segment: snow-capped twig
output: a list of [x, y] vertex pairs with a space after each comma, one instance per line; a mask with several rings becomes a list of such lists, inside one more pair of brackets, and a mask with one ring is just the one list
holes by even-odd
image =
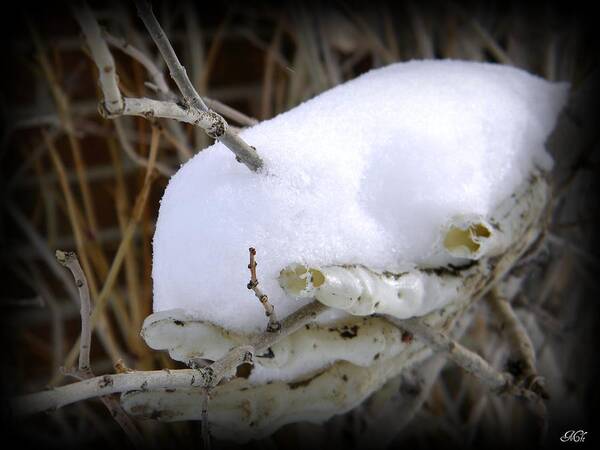
[[518, 318], [507, 298], [500, 292], [498, 288], [494, 288], [488, 296], [489, 304], [494, 314], [500, 322], [501, 329], [508, 339], [511, 350], [516, 358], [515, 365], [519, 371], [515, 375], [515, 383], [522, 383], [525, 388], [534, 392], [542, 398], [548, 399], [549, 395], [544, 385], [544, 379], [538, 375], [536, 367], [536, 357], [533, 345], [529, 336], [525, 328]]
[[262, 333], [253, 338], [248, 346], [234, 348], [223, 357], [206, 368], [150, 371], [137, 371], [100, 376], [36, 393], [19, 396], [12, 400], [12, 408], [15, 416], [25, 416], [44, 411], [54, 410], [69, 404], [96, 397], [137, 390], [152, 390], [168, 388], [211, 387], [227, 376], [231, 375], [239, 364], [252, 361], [253, 355], [265, 352], [275, 343], [316, 319], [328, 307], [315, 300], [294, 312], [284, 319], [279, 333]]
[[251, 278], [247, 286], [249, 290], [253, 290], [256, 296], [265, 309], [265, 314], [268, 319], [267, 332], [275, 332], [281, 330], [281, 324], [277, 319], [273, 305], [269, 301], [268, 296], [262, 292], [262, 291], [258, 286], [259, 282], [257, 278], [256, 269], [257, 264], [255, 259], [256, 253], [255, 247], [249, 248], [250, 260], [248, 267], [250, 270]]
[[213, 131], [206, 131], [209, 136], [218, 139], [234, 153], [239, 161], [243, 163], [251, 170], [255, 172], [259, 171], [263, 165], [262, 159], [258, 155], [254, 148], [250, 146], [228, 128], [228, 124], [222, 116], [210, 110], [196, 91], [179, 60], [164, 31], [155, 17], [151, 7], [145, 0], [135, 0], [138, 13], [163, 57], [172, 77], [182, 94], [186, 103], [191, 108], [210, 115], [220, 125]]
[[78, 371], [82, 375], [91, 371], [90, 363], [91, 333], [90, 319], [92, 309], [89, 289], [86, 277], [75, 252], [64, 252], [58, 249], [56, 252], [56, 258], [60, 264], [64, 266], [70, 270], [74, 278], [79, 293], [80, 301], [81, 332]]

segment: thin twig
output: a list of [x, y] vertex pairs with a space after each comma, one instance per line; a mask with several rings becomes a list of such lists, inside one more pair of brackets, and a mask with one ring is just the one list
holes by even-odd
[[76, 10], [76, 14], [91, 51], [91, 55], [101, 74], [99, 81], [106, 100], [101, 104], [100, 113], [107, 118], [114, 118], [123, 115], [143, 116], [147, 118], [158, 117], [169, 118], [193, 124], [200, 127], [212, 138], [221, 140], [236, 156], [238, 160], [242, 162], [253, 171], [259, 171], [263, 164], [256, 151], [241, 139], [229, 126], [222, 116], [208, 108], [193, 87], [164, 32], [155, 18], [149, 5], [136, 2], [141, 16], [157, 45], [170, 70], [171, 75], [182, 93], [188, 107], [184, 108], [174, 102], [160, 101], [145, 98], [141, 99], [124, 98], [119, 95], [119, 102], [115, 104], [115, 96], [113, 82], [116, 78], [114, 71], [114, 62], [99, 27], [87, 5]]
[[258, 120], [243, 113], [223, 103], [218, 100], [212, 98], [204, 97], [205, 102], [209, 108], [226, 117], [236, 122], [241, 125], [248, 126], [252, 126], [257, 124]]
[[[96, 306], [91, 317], [91, 327], [93, 328], [100, 319], [121, 267], [131, 240], [141, 218], [149, 194], [153, 179], [153, 173], [157, 152], [159, 145], [160, 132], [157, 127], [153, 127], [150, 149], [149, 162], [145, 176], [143, 185], [137, 197], [132, 216], [128, 223], [108, 273], [102, 289], [97, 297]], [[71, 365], [77, 356], [78, 346], [76, 343], [69, 353], [65, 364], [67, 367]]]
[[[96, 300], [98, 293], [98, 287], [93, 276], [93, 270], [89, 255], [84, 232], [82, 225], [83, 219], [75, 198], [70, 186], [66, 181], [66, 169], [60, 158], [58, 150], [53, 142], [44, 130], [42, 130], [42, 135], [47, 144], [48, 150], [56, 170], [66, 203], [67, 214], [72, 227], [77, 251], [85, 272], [88, 278], [88, 283], [92, 297]], [[104, 314], [100, 319], [101, 326], [98, 328], [99, 336], [103, 345], [114, 360], [120, 358], [122, 353], [120, 347], [111, 330], [111, 326]], [[74, 353], [73, 358], [68, 361], [67, 367], [71, 367], [75, 362], [75, 358], [78, 353]], [[61, 374], [56, 374], [57, 378]]]
[[203, 450], [210, 450], [211, 446], [209, 422], [208, 413], [209, 393], [209, 389], [204, 388], [203, 391], [202, 403], [201, 422], [201, 430], [203, 445]]
[[83, 374], [91, 371], [90, 362], [91, 334], [90, 320], [92, 308], [91, 305], [90, 292], [84, 272], [75, 253], [73, 252], [64, 252], [58, 249], [56, 252], [56, 258], [60, 264], [64, 266], [70, 270], [75, 280], [75, 283], [78, 289], [80, 298], [81, 333], [79, 357], [79, 371]]
[[265, 314], [268, 319], [267, 332], [275, 332], [281, 330], [281, 323], [277, 320], [274, 307], [269, 301], [268, 296], [262, 292], [262, 291], [258, 286], [259, 282], [257, 278], [256, 269], [257, 264], [255, 260], [256, 251], [254, 247], [249, 248], [250, 260], [248, 267], [250, 270], [251, 278], [247, 286], [249, 290], [253, 290], [256, 296], [265, 309]]
[[182, 94], [187, 105], [201, 113], [210, 115], [215, 123], [220, 124], [207, 132], [209, 136], [218, 139], [234, 153], [239, 161], [245, 164], [250, 170], [257, 172], [262, 168], [263, 162], [254, 149], [229, 129], [227, 123], [223, 117], [210, 110], [196, 91], [188, 77], [184, 68], [181, 64], [164, 31], [158, 22], [149, 3], [143, 0], [135, 0], [136, 6], [140, 17], [144, 23], [165, 61], [172, 77]]
[[434, 329], [426, 325], [420, 320], [415, 318], [403, 320], [388, 317], [389, 320], [401, 328], [424, 340], [434, 351], [444, 353], [446, 357], [454, 362], [465, 370], [478, 378], [492, 390], [500, 393], [509, 390], [512, 385], [512, 376], [508, 373], [499, 372], [480, 356], [449, 337], [445, 334]]
[[426, 325], [420, 320], [416, 318], [403, 320], [387, 317], [391, 322], [424, 340], [434, 351], [445, 354], [447, 358], [454, 362], [468, 372], [474, 375], [494, 392], [501, 394], [505, 393], [528, 400], [539, 410], [538, 414], [542, 424], [542, 432], [545, 427], [546, 419], [545, 406], [542, 401], [542, 391], [534, 390], [515, 382], [515, 378], [509, 372], [500, 372], [490, 365], [484, 358], [463, 346], [445, 334]]
[[[103, 31], [103, 35], [108, 44], [118, 49], [139, 63], [146, 69], [158, 91], [165, 96], [173, 96], [166, 82], [163, 72], [156, 66], [152, 60], [140, 50], [128, 43], [125, 39], [117, 37], [104, 30]], [[176, 98], [171, 98], [171, 100], [176, 100]]]
[[118, 81], [116, 73], [114, 60], [110, 51], [104, 41], [101, 30], [91, 11], [85, 2], [74, 7], [75, 16], [84, 34], [93, 59], [98, 68], [99, 74], [99, 80], [104, 96], [104, 101], [103, 105], [106, 110], [112, 114], [118, 114], [122, 111], [124, 104], [118, 85]]
[[[434, 355], [420, 366], [413, 368], [406, 373], [402, 373], [399, 377], [399, 392], [393, 393], [386, 403], [371, 412], [372, 417], [367, 422], [366, 429], [360, 437], [358, 448], [368, 448], [383, 449], [388, 448], [390, 444], [414, 418], [430, 395], [431, 390], [439, 378], [439, 374], [447, 363], [447, 359], [439, 353]], [[471, 322], [462, 318], [451, 331], [455, 339], [460, 339]]]
[[502, 331], [506, 334], [512, 351], [516, 358], [513, 365], [517, 368], [517, 373], [514, 374], [516, 383], [523, 383], [526, 389], [530, 389], [541, 397], [547, 399], [549, 395], [545, 388], [543, 378], [538, 375], [536, 367], [536, 357], [533, 345], [529, 336], [525, 328], [518, 318], [507, 298], [501, 294], [498, 288], [494, 288], [488, 296], [489, 304], [494, 314], [500, 322]]
[[[92, 379], [94, 375], [90, 365], [91, 332], [92, 332], [90, 321], [92, 308], [87, 280], [76, 255], [74, 252], [64, 252], [57, 249], [56, 258], [59, 263], [69, 269], [73, 275], [77, 287], [80, 295], [81, 332], [78, 370], [71, 375], [81, 380]], [[142, 448], [144, 443], [141, 435], [129, 417], [122, 408], [119, 401], [109, 396], [102, 396], [101, 400], [109, 411], [112, 417], [120, 426], [134, 445], [138, 448]]]
[[[177, 102], [178, 97], [171, 92], [162, 71], [156, 65], [146, 54], [123, 39], [116, 37], [104, 30], [104, 36], [109, 45], [117, 48], [124, 53], [128, 55], [143, 66], [152, 80], [153, 87], [158, 93], [161, 100]], [[180, 161], [186, 161], [192, 156], [193, 152], [189, 147], [189, 143], [181, 126], [177, 122], [169, 121], [167, 126], [172, 132], [177, 143], [176, 148], [179, 154]], [[157, 163], [157, 169], [163, 173], [163, 171], [160, 167], [160, 163]]]

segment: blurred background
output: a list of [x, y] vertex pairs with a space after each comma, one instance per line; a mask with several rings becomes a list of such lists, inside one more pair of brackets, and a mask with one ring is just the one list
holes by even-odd
[[[554, 211], [541, 252], [517, 268], [527, 281], [513, 304], [536, 346], [540, 374], [546, 377], [550, 391], [547, 445], [554, 445], [565, 431], [583, 429], [592, 434], [598, 401], [595, 340], [600, 260], [595, 244], [598, 213], [595, 190], [598, 179], [598, 51], [594, 12], [578, 3], [522, 5], [512, 3], [424, 2], [357, 4], [341, 1], [325, 5], [304, 2], [258, 3], [153, 2], [155, 12], [200, 95], [234, 127], [243, 128], [287, 110], [325, 90], [376, 67], [411, 59], [450, 58], [513, 65], [550, 80], [571, 82], [571, 98], [548, 145], [556, 163], [552, 176]], [[0, 101], [3, 124], [0, 155], [2, 209], [0, 215], [0, 254], [4, 282], [0, 291], [3, 325], [2, 387], [5, 395], [31, 392], [72, 381], [60, 372], [80, 332], [78, 295], [71, 276], [53, 257], [56, 249], [77, 251], [95, 301], [102, 297], [108, 301], [92, 340], [92, 364], [95, 374], [114, 373], [116, 363], [140, 370], [182, 367], [165, 354], [150, 350], [138, 334], [143, 320], [152, 310], [151, 243], [160, 200], [169, 178], [181, 164], [213, 142], [199, 129], [169, 121], [140, 118], [103, 119], [98, 112], [99, 92], [96, 70], [68, 4], [38, 5], [24, 3], [20, 10], [3, 16], [4, 57]], [[322, 425], [296, 424], [285, 426], [268, 439], [247, 444], [247, 448], [300, 448], [338, 445], [362, 449], [378, 422], [389, 424], [388, 448], [414, 448], [537, 445], [541, 433], [536, 415], [524, 401], [493, 395], [475, 379], [448, 363], [423, 389], [423, 402], [410, 422], [401, 426], [393, 422], [394, 412], [379, 402], [413, 386], [407, 378], [394, 380], [379, 397]], [[134, 97], [176, 96], [177, 91], [131, 3], [89, 2], [111, 46], [123, 95]], [[4, 419], [23, 445], [42, 447], [128, 447], [127, 439], [99, 401], [87, 401], [17, 423]], [[510, 369], [510, 352], [484, 302], [475, 306], [462, 342], [499, 368]], [[151, 448], [202, 446], [199, 422], [165, 423], [149, 420], [135, 422]], [[159, 134], [158, 163], [146, 199], [142, 193], [152, 130]], [[146, 66], [131, 53], [133, 47], [148, 58]], [[374, 419], [367, 412], [377, 407], [387, 415]], [[171, 92], [161, 90], [161, 78]]]

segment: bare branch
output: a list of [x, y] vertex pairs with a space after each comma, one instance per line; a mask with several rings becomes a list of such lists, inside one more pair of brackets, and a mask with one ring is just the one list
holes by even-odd
[[250, 345], [236, 348], [232, 350], [222, 358], [205, 368], [197, 369], [164, 370], [154, 371], [140, 371], [100, 376], [67, 385], [36, 393], [24, 395], [13, 399], [12, 404], [13, 413], [17, 416], [25, 416], [44, 411], [54, 410], [69, 404], [95, 397], [137, 390], [152, 390], [168, 388], [211, 387], [217, 382], [234, 372], [237, 365], [247, 362], [251, 362], [253, 354], [266, 352], [268, 348], [306, 324], [315, 320], [328, 307], [317, 301], [313, 301], [291, 314], [282, 321], [282, 327], [279, 333], [263, 333], [251, 339]]
[[493, 312], [501, 323], [501, 328], [508, 338], [511, 350], [516, 356], [516, 365], [518, 373], [514, 374], [516, 383], [523, 383], [525, 388], [531, 390], [543, 398], [549, 398], [549, 395], [545, 387], [543, 378], [538, 375], [536, 367], [536, 357], [532, 342], [525, 328], [519, 320], [507, 298], [500, 293], [498, 288], [494, 288], [488, 297], [489, 304]]
[[[132, 215], [123, 233], [122, 238], [107, 275], [102, 289], [96, 299], [96, 305], [91, 317], [91, 325], [92, 329], [101, 319], [104, 308], [105, 308], [125, 257], [129, 243], [133, 237], [141, 217], [147, 201], [154, 176], [154, 167], [156, 160], [160, 138], [160, 132], [158, 127], [153, 127], [147, 168], [142, 187], [136, 199]], [[78, 353], [78, 346], [74, 345], [67, 356], [65, 365], [68, 367], [73, 363]]]
[[[109, 45], [117, 48], [124, 53], [128, 55], [143, 66], [146, 69], [158, 91], [165, 96], [170, 96], [175, 97], [171, 93], [162, 72], [154, 63], [151, 59], [140, 50], [128, 43], [125, 39], [114, 36], [106, 31], [104, 29], [103, 35]], [[176, 98], [171, 98], [172, 100], [176, 100]]]
[[170, 42], [155, 16], [149, 3], [145, 1], [136, 0], [135, 2], [139, 17], [140, 17], [160, 52], [170, 72], [171, 77], [175, 82], [182, 94], [186, 103], [200, 111], [209, 111], [207, 106], [198, 94], [192, 84], [187, 75], [186, 70], [180, 62]]
[[166, 118], [192, 124], [203, 128], [207, 134], [213, 137], [220, 135], [222, 132], [222, 118], [217, 114], [211, 111], [201, 111], [171, 102], [155, 100], [147, 98], [124, 98], [124, 109], [116, 116], [111, 114], [106, 111], [101, 111], [106, 118], [113, 118], [122, 115], [138, 116], [148, 118]]
[[249, 289], [253, 290], [255, 294], [265, 309], [265, 314], [268, 319], [267, 332], [275, 332], [281, 329], [281, 323], [277, 320], [273, 305], [269, 301], [268, 296], [262, 292], [262, 291], [258, 286], [259, 282], [257, 278], [256, 269], [257, 264], [255, 260], [256, 251], [252, 246], [249, 250], [250, 258], [249, 268], [251, 273], [251, 278], [247, 286]]
[[434, 351], [445, 354], [447, 358], [453, 361], [465, 370], [478, 378], [492, 390], [500, 393], [508, 390], [512, 385], [513, 380], [511, 374], [499, 372], [480, 356], [460, 344], [443, 333], [436, 330], [426, 325], [420, 320], [416, 318], [400, 320], [387, 316], [388, 320], [395, 324], [400, 328], [408, 331], [416, 337], [423, 339]]
[[203, 450], [210, 450], [211, 446], [208, 413], [209, 393], [209, 389], [204, 388], [204, 391], [202, 401], [202, 410], [201, 429], [203, 445]]
[[56, 258], [60, 264], [64, 266], [70, 270], [75, 280], [75, 283], [78, 289], [80, 298], [81, 332], [79, 358], [79, 371], [82, 375], [91, 371], [90, 361], [91, 333], [90, 319], [92, 309], [89, 289], [86, 276], [80, 264], [76, 254], [73, 252], [64, 252], [58, 249], [56, 252]]
[[135, 0], [136, 6], [140, 17], [144, 23], [165, 61], [172, 77], [182, 94], [186, 103], [192, 108], [205, 113], [211, 114], [214, 120], [220, 122], [216, 133], [206, 132], [212, 137], [218, 139], [234, 153], [239, 161], [243, 163], [251, 170], [255, 172], [259, 171], [263, 165], [262, 159], [258, 155], [255, 149], [246, 143], [228, 128], [227, 123], [219, 114], [210, 111], [191, 83], [185, 69], [181, 64], [165, 33], [153, 13], [151, 6], [145, 0]]
[[[94, 375], [90, 365], [91, 332], [92, 334], [91, 319], [92, 308], [89, 289], [86, 277], [75, 252], [64, 252], [57, 249], [56, 258], [59, 263], [69, 269], [73, 275], [80, 297], [81, 330], [78, 371], [69, 374], [81, 380], [93, 379]], [[144, 442], [141, 435], [129, 417], [122, 408], [119, 401], [109, 396], [102, 396], [101, 400], [110, 413], [112, 417], [120, 426], [134, 445], [138, 448], [142, 448]]]
[[91, 11], [86, 3], [74, 6], [75, 16], [84, 34], [93, 59], [98, 68], [99, 74], [99, 80], [104, 96], [104, 108], [112, 114], [119, 114], [123, 108], [123, 100], [119, 89], [114, 60], [107, 46], [102, 37], [101, 30]]
[[209, 108], [226, 117], [237, 122], [238, 123], [245, 126], [252, 126], [257, 124], [258, 120], [243, 113], [215, 99], [204, 97], [205, 102]]
[[[176, 102], [178, 98], [170, 90], [162, 72], [154, 63], [151, 59], [140, 50], [126, 41], [125, 39], [117, 37], [103, 30], [104, 36], [108, 44], [120, 50], [135, 60], [143, 66], [149, 74], [156, 89], [161, 95], [162, 100], [172, 101]], [[249, 116], [215, 99], [204, 97], [203, 100], [208, 108], [242, 125], [249, 126], [257, 125], [258, 120]]]

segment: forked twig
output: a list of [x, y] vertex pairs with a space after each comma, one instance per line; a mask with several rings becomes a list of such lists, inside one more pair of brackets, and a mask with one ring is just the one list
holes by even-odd
[[181, 64], [165, 33], [156, 18], [149, 3], [143, 0], [135, 0], [138, 13], [163, 57], [172, 77], [182, 94], [187, 105], [201, 114], [208, 114], [218, 125], [209, 130], [205, 130], [212, 137], [219, 140], [233, 152], [238, 160], [246, 165], [251, 170], [257, 173], [263, 166], [263, 162], [254, 148], [250, 146], [228, 128], [228, 124], [222, 116], [210, 110], [196, 91], [187, 74], [185, 69]]
[[251, 171], [258, 172], [264, 164], [255, 149], [242, 140], [228, 125], [222, 116], [208, 108], [195, 90], [186, 74], [185, 69], [180, 63], [169, 41], [153, 13], [150, 5], [145, 2], [136, 1], [140, 16], [164, 58], [172, 76], [185, 100], [184, 107], [172, 101], [159, 101], [146, 98], [132, 98], [122, 97], [118, 87], [117, 77], [112, 56], [98, 24], [87, 4], [80, 5], [75, 10], [75, 15], [84, 34], [94, 62], [98, 68], [100, 85], [105, 99], [100, 105], [100, 113], [107, 118], [113, 118], [125, 115], [134, 115], [148, 118], [157, 117], [169, 118], [192, 124], [201, 128], [213, 139], [218, 139], [234, 153], [237, 160], [245, 164]]

